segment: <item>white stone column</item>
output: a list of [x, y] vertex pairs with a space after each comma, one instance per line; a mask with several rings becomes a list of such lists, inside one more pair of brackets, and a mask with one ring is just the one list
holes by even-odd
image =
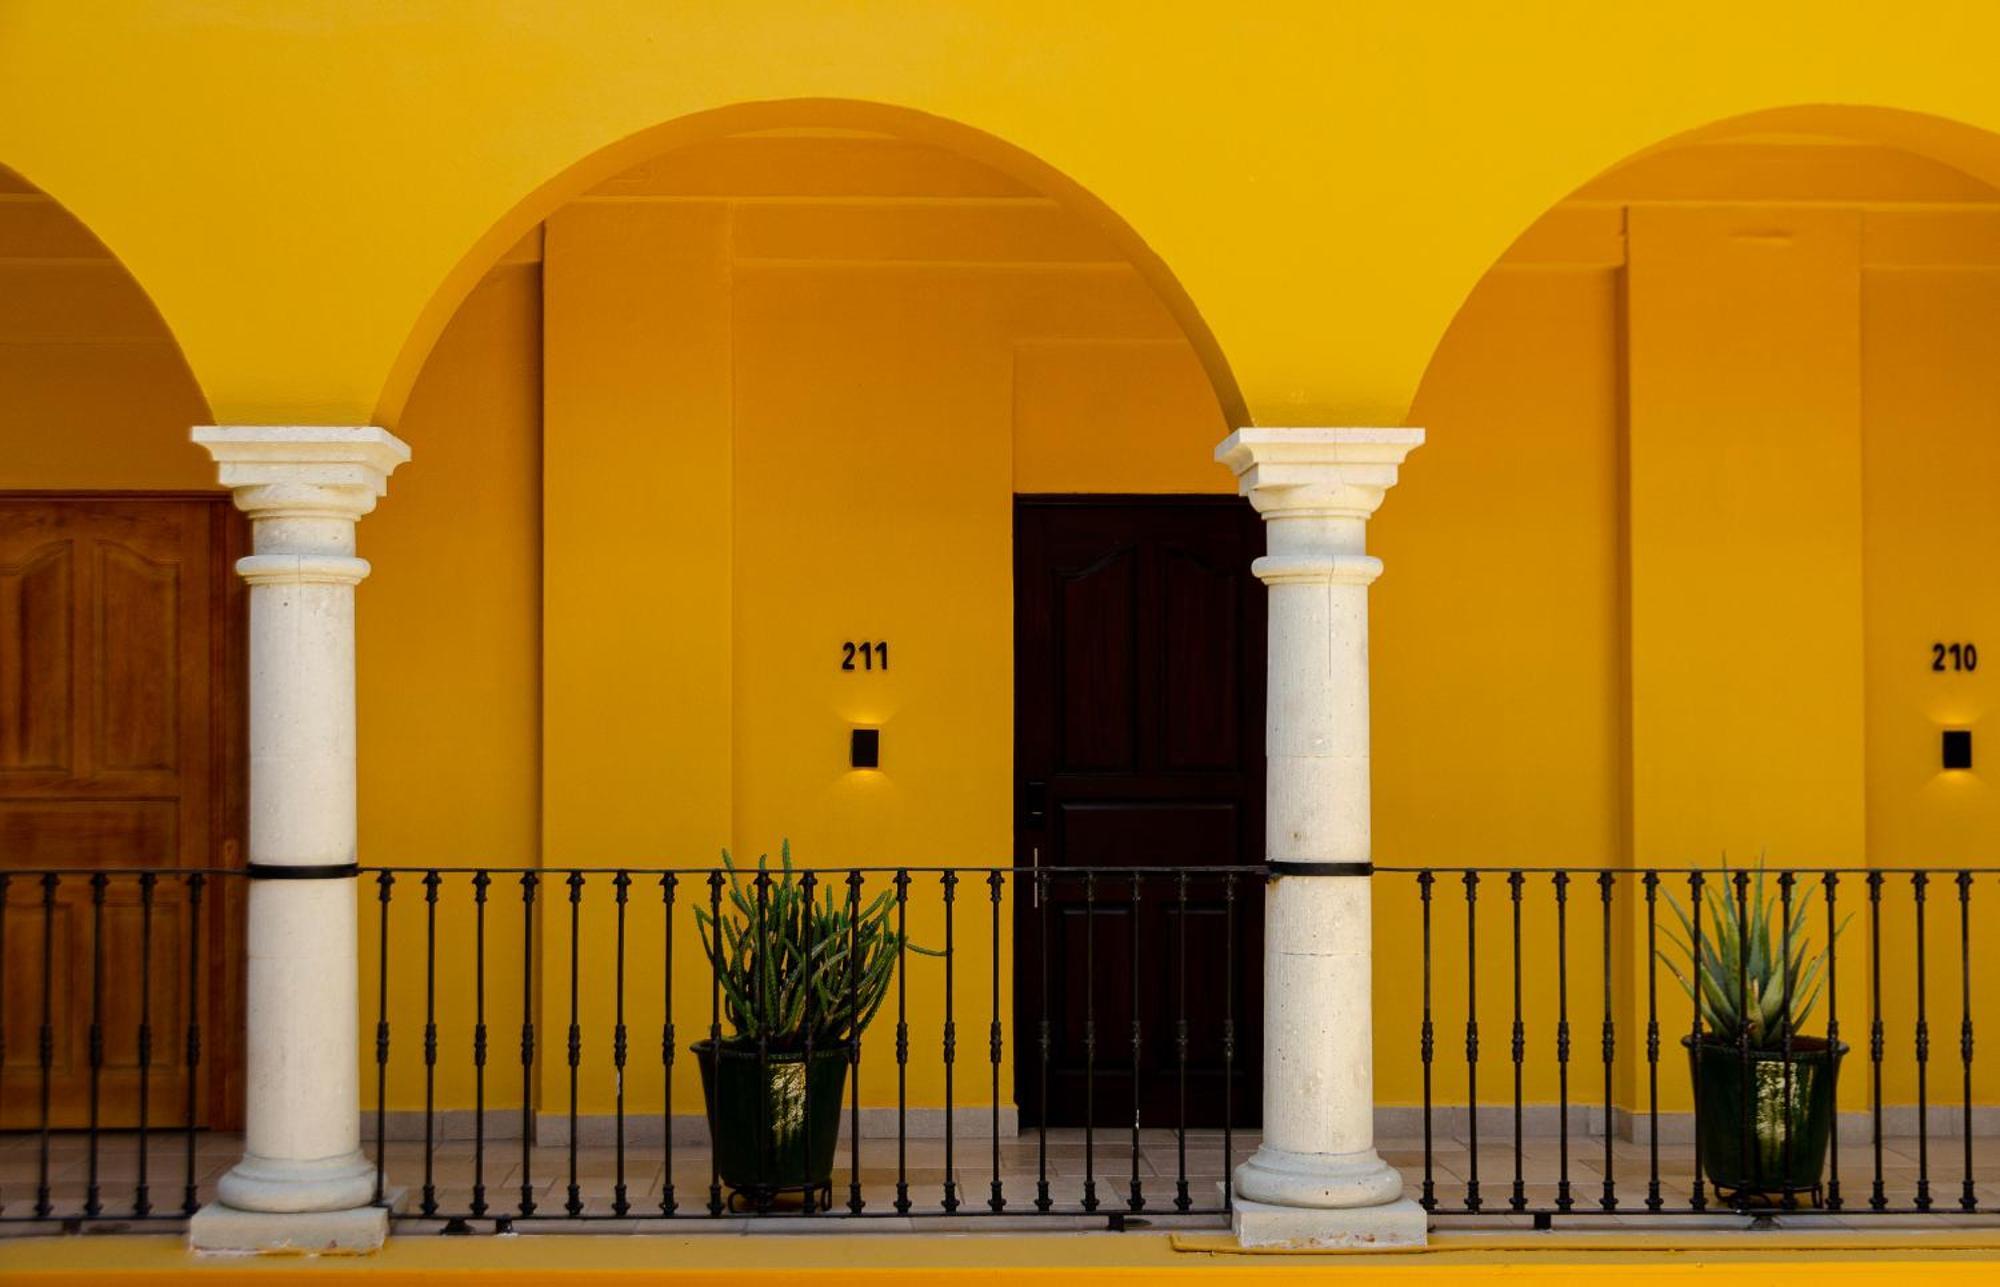
[[1382, 564], [1365, 552], [1365, 528], [1408, 453], [1423, 441], [1423, 430], [1362, 428], [1252, 429], [1231, 434], [1215, 454], [1238, 475], [1240, 490], [1266, 520], [1267, 552], [1252, 569], [1269, 587], [1267, 714], [1267, 862], [1264, 985], [1263, 1135], [1260, 1149], [1234, 1172], [1234, 1227], [1244, 1245], [1356, 1246], [1422, 1243], [1426, 1236], [1426, 1214], [1403, 1194], [1402, 1178], [1375, 1152], [1373, 1138], [1370, 757], [1367, 593]]
[[409, 458], [409, 447], [381, 427], [225, 427], [195, 428], [193, 440], [208, 449], [252, 526], [252, 553], [236, 565], [249, 590], [249, 776], [245, 1153], [217, 1185], [218, 1202], [203, 1209], [189, 1226], [197, 1250], [358, 1250], [382, 1244], [387, 1212], [372, 1205], [375, 1175], [359, 1139], [354, 590], [370, 569], [355, 553], [356, 521], [373, 509], [394, 469]]

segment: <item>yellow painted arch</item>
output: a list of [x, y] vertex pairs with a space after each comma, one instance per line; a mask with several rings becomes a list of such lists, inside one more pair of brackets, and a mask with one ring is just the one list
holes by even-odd
[[1139, 271], [1179, 323], [1205, 366], [1225, 414], [1240, 423], [1248, 409], [1212, 333], [1171, 271], [1118, 215], [1057, 171], [999, 139], [932, 116], [878, 104], [838, 99], [739, 104], [672, 121], [620, 140], [572, 166], [540, 186], [492, 226], [454, 268], [423, 311], [391, 369], [376, 411], [380, 423], [396, 424], [426, 356], [464, 297], [511, 246], [564, 202], [645, 159], [698, 142], [746, 131], [812, 126], [880, 131], [946, 148], [987, 165], [1056, 200], [1102, 233]]
[[[1825, 104], [1809, 104], [1767, 109], [1701, 125], [1656, 141], [1619, 160], [1556, 198], [1567, 197], [1596, 178], [1633, 166], [1664, 152], [1702, 143], [1762, 136], [1801, 137], [1871, 143], [1920, 155], [1951, 166], [1990, 185], [2000, 186], [2000, 134], [1941, 117], [1885, 107]], [[1515, 235], [1527, 230], [1524, 223]]]
[[1169, 270], [1212, 333], [1211, 371], [1225, 354], [1247, 416], [1261, 423], [1400, 421], [1439, 337], [1476, 280], [1535, 215], [1594, 175], [1651, 146], [1787, 104], [1880, 104], [1900, 111], [1875, 123], [1927, 149], [1965, 147], [1966, 131], [2000, 130], [2000, 83], [1976, 52], [2000, 42], [2000, 7], [1952, 0], [1833, 7], [1814, 0], [1694, 0], [1668, 7], [1551, 0], [1531, 6], [1290, 0], [1231, 7], [976, 0], [955, 4], [605, 0], [519, 0], [500, 8], [436, 0], [214, 0], [198, 5], [15, 0], [0, 11], [0, 158], [44, 184], [121, 256], [173, 329], [219, 419], [354, 422], [393, 410], [410, 363], [485, 244], [579, 162], [735, 104], [834, 99], [882, 104], [1004, 140], [1116, 213]]
[[174, 391], [190, 405], [206, 408], [197, 379], [158, 306], [110, 247], [54, 193], [11, 167], [0, 165], [0, 202], [44, 204], [52, 208], [46, 215], [19, 224], [28, 232], [25, 241], [0, 246], [0, 260], [15, 251], [31, 263], [46, 256], [64, 260], [110, 261], [106, 266], [117, 273], [116, 300], [137, 324], [126, 336], [136, 333], [148, 340], [161, 340], [172, 348], [175, 383], [183, 386]]

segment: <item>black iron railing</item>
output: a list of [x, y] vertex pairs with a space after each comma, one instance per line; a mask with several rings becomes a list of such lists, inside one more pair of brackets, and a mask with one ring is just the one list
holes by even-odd
[[[805, 1154], [833, 1145], [831, 1172], [806, 1183], [735, 1183], [725, 1169], [726, 1134], [709, 1130], [695, 1046], [731, 1036], [731, 1003], [697, 939], [694, 911], [722, 914], [731, 892], [721, 869], [373, 869], [362, 872], [364, 972], [374, 1037], [363, 1137], [377, 1160], [378, 1198], [401, 1218], [465, 1231], [539, 1221], [1048, 1216], [1126, 1225], [1136, 1216], [1216, 1216], [1229, 1210], [1228, 1177], [1256, 1120], [1254, 912], [1265, 880], [1262, 868], [909, 868], [800, 871], [807, 898], [863, 909], [883, 897], [900, 943], [881, 1011], [856, 1040], [828, 1039], [841, 1076], [827, 1117], [824, 1082], [798, 1081]], [[2000, 991], [1979, 986], [1996, 869], [1380, 868], [1374, 876], [1382, 1144], [1438, 1221], [1504, 1216], [1543, 1226], [1586, 1215], [1990, 1213], [1994, 1203], [1980, 1138], [2000, 1133], [2000, 1073], [1975, 1060], [1975, 1030], [2000, 1020]], [[214, 936], [244, 877], [220, 870], [0, 872], [0, 1146], [11, 1164], [0, 1190], [0, 1223], [61, 1222], [80, 1229], [186, 1218], [228, 1161], [201, 1141], [216, 1076], [216, 1007], [233, 977]], [[1751, 932], [1759, 881], [1774, 910], [1774, 953], [1827, 954], [1810, 1017], [1724, 1042], [1681, 990], [1662, 956]], [[1776, 1106], [1739, 1094], [1718, 1134], [1694, 1056], [1737, 1066], [1739, 1087], [1774, 1077]], [[766, 1041], [729, 1056], [770, 1066], [828, 1057], [811, 1039], [804, 1050]], [[1831, 1104], [1823, 1166], [1794, 1106], [1822, 1090]], [[752, 916], [770, 892], [753, 882]]]
[[[734, 999], [715, 961], [700, 950], [698, 916], [725, 919], [740, 894], [746, 929], [762, 924], [781, 873], [717, 868], [364, 869], [375, 996], [373, 1104], [366, 1133], [377, 1161], [377, 1194], [402, 1219], [443, 1222], [448, 1231], [505, 1230], [523, 1221], [957, 1216], [1087, 1216], [1119, 1228], [1134, 1217], [1225, 1213], [1247, 1078], [1237, 1030], [1255, 1020], [1242, 1012], [1245, 903], [1261, 904], [1262, 868], [839, 868], [796, 872], [807, 905], [837, 905], [851, 927], [882, 898], [896, 939], [894, 973], [874, 1022], [854, 1039], [832, 1041], [846, 1069], [830, 1093], [814, 1066], [829, 1053], [813, 1043], [731, 1042]], [[762, 1094], [748, 1128], [772, 1173], [747, 1184], [730, 1174], [731, 1133], [744, 1125], [703, 1106], [698, 1056], [713, 1042], [716, 1078], [729, 1058], [755, 1063], [757, 1085], [795, 1063], [804, 1155], [833, 1146], [833, 1169], [807, 1182], [782, 1174]], [[801, 982], [854, 989], [859, 972], [834, 965], [830, 978]], [[807, 942], [805, 955], [837, 954], [842, 945]]]
[[[1377, 867], [1377, 969], [1417, 976], [1420, 1011], [1410, 1022], [1422, 1084], [1420, 1202], [1439, 1219], [1500, 1215], [1529, 1216], [1536, 1227], [1584, 1215], [1888, 1215], [1991, 1211], [1975, 1140], [1996, 1087], [1984, 1087], [1975, 1063], [1975, 1018], [2000, 998], [1978, 994], [1975, 960], [1983, 917], [1975, 893], [2000, 874], [1994, 869], [1667, 869]], [[1719, 1034], [1674, 977], [1686, 957], [1756, 933], [1759, 891], [1768, 902], [1769, 949], [1805, 966], [1825, 950], [1822, 969], [1781, 973], [1772, 1023], [1753, 1044], [1747, 1024]], [[1718, 961], [1722, 998], [1752, 994], [1747, 952]], [[1941, 1050], [1933, 1038], [1933, 1006], [1948, 1005], [1957, 1040]], [[1955, 1103], [1939, 1103], [1933, 1092], [1939, 1064], [1956, 1064]], [[1703, 1104], [1703, 1084], [1747, 1088], [1724, 1104]], [[1481, 1069], [1499, 1063], [1505, 1097], [1482, 1091]], [[1796, 1024], [1783, 1019], [1815, 992], [1816, 1007]], [[1384, 932], [1385, 918], [1414, 923], [1407, 937]], [[1718, 1063], [1722, 1082], [1701, 1075], [1697, 1061]], [[1377, 1067], [1377, 1088], [1396, 1082], [1396, 1069]], [[1865, 1048], [1849, 1052], [1843, 1034], [1863, 1033]], [[1818, 1093], [1832, 1110], [1814, 1115], [1806, 1102]]]
[[[12, 870], [0, 870], [0, 1143], [32, 1165], [33, 1181], [0, 1187], [0, 1224], [181, 1220], [196, 1211], [208, 1165], [197, 1142], [205, 1125], [209, 1060], [203, 1026], [216, 993], [219, 966], [207, 945], [221, 900], [241, 873], [218, 870]], [[105, 1163], [113, 1150], [130, 1163], [130, 1184], [107, 1179]]]

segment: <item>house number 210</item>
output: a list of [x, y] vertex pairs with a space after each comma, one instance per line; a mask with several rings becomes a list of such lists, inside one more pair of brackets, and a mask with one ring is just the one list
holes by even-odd
[[1934, 642], [1932, 646], [1932, 661], [1930, 669], [1935, 672], [1952, 671], [1970, 672], [1976, 670], [1978, 662], [1978, 650], [1972, 642], [1958, 642], [1946, 643]]
[[889, 669], [889, 644], [885, 641], [849, 641], [842, 644], [843, 656], [840, 669], [844, 671]]

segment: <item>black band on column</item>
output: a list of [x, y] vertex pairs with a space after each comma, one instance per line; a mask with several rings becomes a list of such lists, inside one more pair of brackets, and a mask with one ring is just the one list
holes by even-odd
[[1352, 862], [1334, 863], [1273, 861], [1266, 865], [1270, 876], [1358, 877], [1371, 876], [1374, 870], [1372, 862]]
[[301, 865], [257, 863], [246, 864], [244, 871], [250, 879], [295, 880], [345, 879], [356, 877], [359, 872], [358, 863]]

